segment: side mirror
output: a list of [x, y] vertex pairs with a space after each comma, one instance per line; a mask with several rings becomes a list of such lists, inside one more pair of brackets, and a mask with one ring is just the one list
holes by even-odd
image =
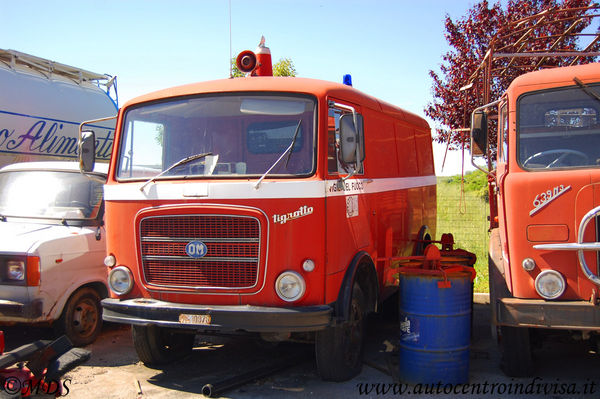
[[80, 170], [84, 172], [92, 172], [94, 168], [95, 164], [96, 143], [95, 139], [95, 135], [93, 131], [83, 131], [81, 134], [81, 139], [79, 143], [79, 156]]
[[473, 112], [472, 116], [471, 127], [471, 151], [472, 155], [476, 156], [480, 156], [484, 155], [487, 151], [488, 131], [487, 114], [482, 110]]
[[356, 118], [358, 126], [354, 126], [354, 114], [345, 114], [340, 117], [339, 123], [340, 131], [340, 148], [341, 160], [346, 163], [353, 163], [362, 162], [364, 159], [364, 145], [363, 122], [362, 115], [356, 114]]

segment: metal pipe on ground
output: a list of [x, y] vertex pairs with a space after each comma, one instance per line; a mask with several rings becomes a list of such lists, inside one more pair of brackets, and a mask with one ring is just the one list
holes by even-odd
[[287, 368], [300, 364], [310, 358], [307, 356], [299, 357], [289, 358], [238, 375], [226, 378], [211, 384], [205, 384], [202, 389], [202, 394], [206, 397], [217, 397], [224, 392], [246, 384], [250, 382], [270, 375]]

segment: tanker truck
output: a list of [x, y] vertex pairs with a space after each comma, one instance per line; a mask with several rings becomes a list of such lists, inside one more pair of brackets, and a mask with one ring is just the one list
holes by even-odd
[[[0, 167], [15, 162], [59, 160], [77, 160], [78, 125], [81, 121], [116, 115], [118, 107], [116, 78], [109, 75], [95, 73], [13, 50], [0, 50], [0, 141]], [[114, 120], [108, 122], [98, 123], [95, 127], [97, 143], [97, 159], [108, 161], [111, 152], [114, 132]]]
[[[94, 341], [102, 326], [100, 300], [107, 296], [106, 271], [102, 261], [105, 255], [105, 231], [103, 225], [102, 183], [106, 178], [107, 164], [101, 165], [93, 174], [81, 175], [76, 160], [78, 156], [78, 127], [81, 122], [92, 118], [113, 117], [118, 111], [115, 78], [108, 75], [98, 74], [15, 51], [0, 50], [0, 324], [28, 324], [34, 326], [52, 326], [59, 335], [65, 334], [74, 345], [83, 346]], [[95, 123], [97, 146], [96, 157], [107, 162], [112, 149], [115, 120]]]

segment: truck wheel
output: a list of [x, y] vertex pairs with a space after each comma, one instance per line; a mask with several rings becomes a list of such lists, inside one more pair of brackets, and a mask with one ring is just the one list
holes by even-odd
[[137, 326], [133, 325], [132, 330], [133, 344], [140, 360], [147, 366], [154, 366], [168, 363], [176, 359], [180, 359], [191, 353], [193, 347], [195, 334], [180, 333], [167, 329], [152, 325], [148, 326]]
[[431, 234], [427, 226], [422, 226], [417, 234], [416, 242], [413, 248], [412, 256], [422, 256], [426, 247], [429, 243], [428, 242], [432, 240]]
[[349, 380], [360, 373], [362, 366], [362, 358], [365, 330], [365, 301], [363, 293], [358, 285], [354, 283], [352, 295], [349, 319], [342, 324], [317, 332], [315, 341], [316, 359], [318, 373], [323, 380], [339, 382]]
[[528, 328], [501, 326], [500, 331], [501, 368], [507, 376], [516, 377], [527, 377], [533, 375], [533, 361], [530, 340], [530, 332]]
[[90, 344], [95, 341], [102, 327], [102, 312], [100, 302], [101, 299], [97, 291], [88, 287], [77, 290], [68, 300], [61, 316], [55, 323], [55, 332], [66, 335], [75, 346], [84, 346]]

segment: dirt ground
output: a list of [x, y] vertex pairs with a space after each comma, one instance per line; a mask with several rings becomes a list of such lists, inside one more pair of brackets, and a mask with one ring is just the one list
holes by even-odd
[[[241, 376], [267, 370], [265, 375], [238, 386], [223, 391], [218, 396], [232, 398], [303, 398], [392, 397], [401, 395], [393, 390], [399, 388], [397, 353], [393, 351], [398, 338], [398, 322], [378, 316], [369, 320], [368, 338], [362, 374], [350, 381], [342, 383], [322, 382], [316, 374], [313, 346], [308, 344], [290, 344], [269, 345], [247, 338], [197, 337], [195, 350], [187, 357], [162, 369], [152, 369], [139, 362], [133, 346], [129, 326], [106, 324], [99, 339], [87, 348], [93, 352], [90, 361], [65, 375], [69, 398], [203, 398], [202, 389], [208, 383], [217, 388], [223, 383], [239, 382]], [[404, 395], [418, 398], [431, 397], [496, 398], [500, 397], [557, 398], [579, 398], [600, 397], [600, 379], [597, 375], [600, 368], [600, 356], [586, 344], [578, 343], [564, 336], [549, 341], [536, 349], [537, 372], [535, 377], [523, 379], [510, 378], [503, 375], [498, 368], [499, 356], [489, 323], [489, 306], [483, 298], [474, 305], [474, 320], [470, 353], [469, 391], [445, 394], [443, 390], [424, 394], [411, 385]], [[45, 332], [25, 327], [12, 327], [5, 330], [7, 344], [16, 346], [44, 337]], [[522, 396], [507, 391], [518, 384], [534, 387], [534, 391]], [[477, 387], [490, 387], [495, 383], [497, 391], [487, 393], [475, 391]], [[374, 390], [384, 387], [391, 389], [385, 393]], [[589, 389], [595, 384], [596, 392]], [[276, 371], [266, 369], [277, 367]]]

